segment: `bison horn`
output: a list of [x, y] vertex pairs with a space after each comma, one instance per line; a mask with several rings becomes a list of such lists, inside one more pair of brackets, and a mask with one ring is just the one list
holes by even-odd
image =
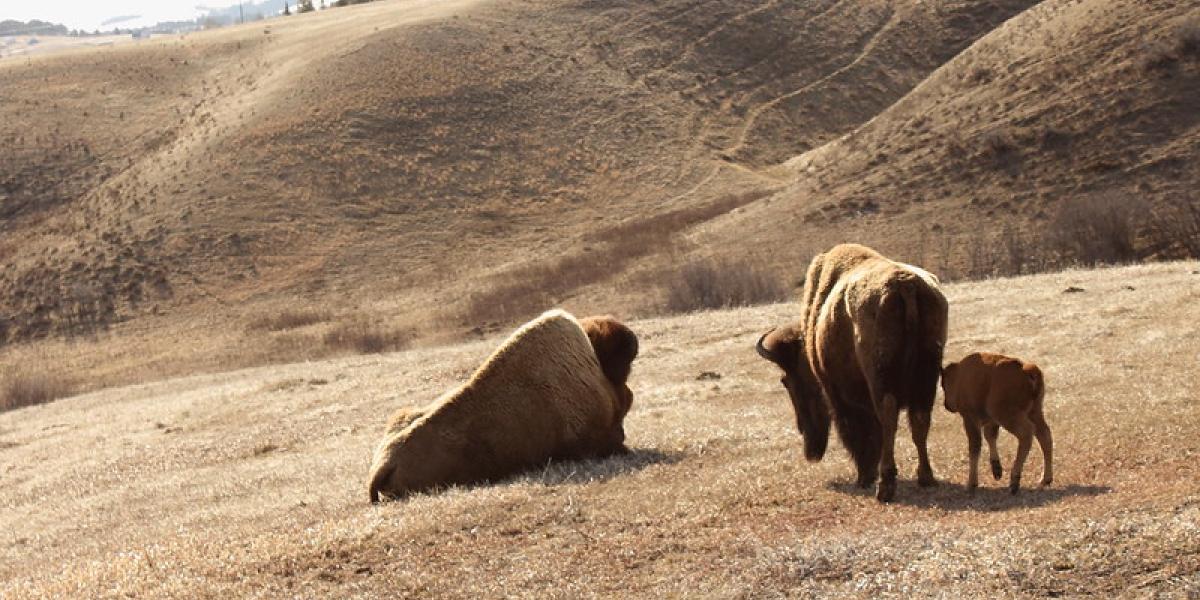
[[762, 357], [773, 362], [776, 362], [776, 358], [770, 351], [765, 348], [764, 343], [765, 339], [776, 330], [773, 327], [772, 329], [763, 334], [759, 339], [756, 345], [757, 353]]

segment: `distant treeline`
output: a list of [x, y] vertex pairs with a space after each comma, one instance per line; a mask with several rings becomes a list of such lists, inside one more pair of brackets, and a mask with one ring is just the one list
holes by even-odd
[[6, 20], [0, 21], [0, 36], [29, 35], [66, 35], [70, 32], [67, 27], [63, 25], [38, 20], [34, 19], [27, 22], [23, 22], [14, 20]]

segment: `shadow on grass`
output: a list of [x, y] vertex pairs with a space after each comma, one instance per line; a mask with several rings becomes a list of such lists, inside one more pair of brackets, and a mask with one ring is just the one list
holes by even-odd
[[652, 449], [631, 449], [628, 453], [599, 459], [565, 460], [551, 461], [541, 468], [531, 469], [509, 477], [466, 484], [437, 486], [397, 497], [384, 494], [386, 501], [403, 501], [416, 495], [436, 496], [453, 489], [472, 490], [503, 485], [522, 484], [549, 486], [603, 482], [616, 477], [636, 472], [654, 464], [673, 464], [682, 460], [686, 454], [681, 452], [663, 451]]
[[[921, 488], [912, 480], [902, 480], [898, 482], [897, 493], [891, 504], [956, 511], [991, 512], [1045, 506], [1070, 497], [1083, 496], [1098, 496], [1114, 491], [1110, 486], [1082, 485], [1076, 484], [1052, 485], [1046, 489], [1035, 484], [1023, 486], [1018, 494], [1014, 495], [1009, 492], [1006, 478], [1003, 485], [988, 486], [982, 483], [972, 496], [965, 484], [939, 480], [937, 487]], [[874, 497], [875, 488], [863, 489], [849, 481], [833, 481], [826, 484], [828, 489], [852, 496]]]
[[674, 464], [683, 459], [684, 453], [647, 448], [645, 449], [631, 449], [628, 453], [599, 459], [556, 461], [549, 463], [544, 469], [527, 472], [510, 480], [514, 482], [538, 483], [545, 485], [577, 484], [607, 481], [615, 477], [636, 472], [654, 464]]

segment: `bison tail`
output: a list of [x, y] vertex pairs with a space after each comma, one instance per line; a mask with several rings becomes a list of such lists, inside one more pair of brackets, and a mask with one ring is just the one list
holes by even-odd
[[918, 300], [916, 292], [911, 285], [906, 285], [901, 288], [901, 293], [905, 307], [903, 364], [901, 394], [905, 404], [912, 407], [916, 394], [915, 380], [918, 376], [921, 333]]
[[923, 319], [928, 318], [921, 312], [920, 281], [905, 281], [898, 291], [904, 305], [903, 348], [900, 360], [900, 377], [899, 394], [902, 407], [921, 412], [931, 412], [936, 391], [937, 381], [940, 376], [942, 355], [940, 343], [930, 339]]
[[1041, 370], [1032, 365], [1025, 368], [1025, 372], [1032, 386], [1033, 396], [1037, 410], [1041, 410], [1043, 405], [1045, 389], [1044, 382], [1044, 378]]

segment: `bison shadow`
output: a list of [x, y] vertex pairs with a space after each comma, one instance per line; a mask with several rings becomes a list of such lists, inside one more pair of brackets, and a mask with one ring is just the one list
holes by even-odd
[[599, 459], [566, 460], [549, 462], [543, 469], [528, 471], [507, 481], [534, 483], [550, 486], [554, 485], [602, 482], [619, 476], [636, 472], [654, 464], [674, 464], [683, 459], [685, 453], [646, 448], [632, 449], [627, 453]]
[[[1071, 484], [1065, 485], [1054, 485], [1044, 488], [1035, 484], [1024, 486], [1016, 496], [1009, 492], [1007, 485], [981, 485], [972, 496], [965, 484], [940, 479], [938, 485], [932, 488], [921, 488], [913, 481], [900, 481], [893, 504], [925, 508], [936, 508], [952, 511], [994, 512], [1022, 508], [1040, 507], [1060, 501], [1065, 498], [1079, 496], [1095, 496], [1111, 493], [1113, 488], [1106, 486]], [[827, 484], [827, 488], [848, 495], [874, 498], [875, 491], [874, 486], [868, 489], [860, 488], [851, 481], [832, 481]]]

